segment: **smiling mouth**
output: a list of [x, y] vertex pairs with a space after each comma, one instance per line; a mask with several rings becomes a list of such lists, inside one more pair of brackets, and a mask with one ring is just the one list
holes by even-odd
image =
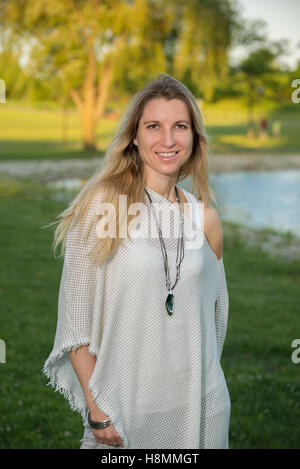
[[165, 159], [172, 159], [176, 157], [176, 155], [180, 152], [178, 151], [174, 151], [172, 152], [155, 152], [160, 158]]

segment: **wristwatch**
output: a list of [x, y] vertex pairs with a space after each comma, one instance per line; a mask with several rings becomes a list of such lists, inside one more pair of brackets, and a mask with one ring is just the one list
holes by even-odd
[[109, 419], [103, 420], [105, 421], [96, 422], [91, 420], [90, 415], [90, 411], [88, 411], [88, 422], [90, 426], [91, 427], [95, 429], [103, 429], [107, 427], [112, 424], [111, 420]]

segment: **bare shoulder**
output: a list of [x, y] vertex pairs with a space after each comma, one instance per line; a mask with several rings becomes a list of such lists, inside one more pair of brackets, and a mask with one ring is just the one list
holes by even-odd
[[223, 252], [223, 231], [221, 221], [219, 215], [217, 211], [213, 206], [204, 204], [203, 208], [204, 218], [204, 234], [207, 239], [210, 246], [216, 255], [219, 260], [222, 258]]

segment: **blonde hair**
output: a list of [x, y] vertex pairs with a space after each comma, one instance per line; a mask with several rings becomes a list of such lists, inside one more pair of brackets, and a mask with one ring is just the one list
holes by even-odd
[[[197, 198], [208, 205], [212, 199], [215, 203], [215, 192], [209, 187], [207, 154], [208, 148], [208, 139], [203, 124], [199, 108], [195, 99], [186, 86], [171, 76], [164, 74], [160, 74], [157, 79], [150, 82], [132, 98], [118, 130], [107, 149], [104, 159], [104, 163], [100, 170], [93, 175], [66, 209], [59, 216], [59, 220], [52, 223], [59, 223], [55, 231], [53, 244], [54, 254], [58, 245], [62, 243], [61, 255], [65, 252], [66, 236], [70, 226], [78, 222], [83, 223], [85, 219], [92, 200], [97, 193], [102, 192], [101, 202], [108, 202], [114, 204], [116, 220], [116, 233], [119, 233], [119, 195], [127, 194], [127, 206], [135, 202], [144, 202], [144, 188], [145, 184], [143, 168], [137, 147], [133, 143], [144, 108], [147, 102], [154, 98], [179, 99], [186, 103], [191, 117], [193, 136], [193, 146], [190, 158], [180, 169], [178, 177], [178, 182], [190, 175], [192, 176], [192, 193], [197, 192]], [[99, 265], [111, 254], [112, 254], [123, 240], [117, 236], [99, 239], [90, 256], [91, 260]], [[128, 214], [128, 225], [134, 215]], [[89, 234], [91, 227], [91, 223], [85, 236]]]

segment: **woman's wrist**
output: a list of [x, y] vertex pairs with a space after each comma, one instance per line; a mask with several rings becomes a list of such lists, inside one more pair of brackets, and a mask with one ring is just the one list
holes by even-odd
[[90, 416], [93, 421], [103, 421], [109, 418], [108, 416], [101, 411], [95, 403], [94, 401], [88, 404], [88, 408], [90, 413]]

